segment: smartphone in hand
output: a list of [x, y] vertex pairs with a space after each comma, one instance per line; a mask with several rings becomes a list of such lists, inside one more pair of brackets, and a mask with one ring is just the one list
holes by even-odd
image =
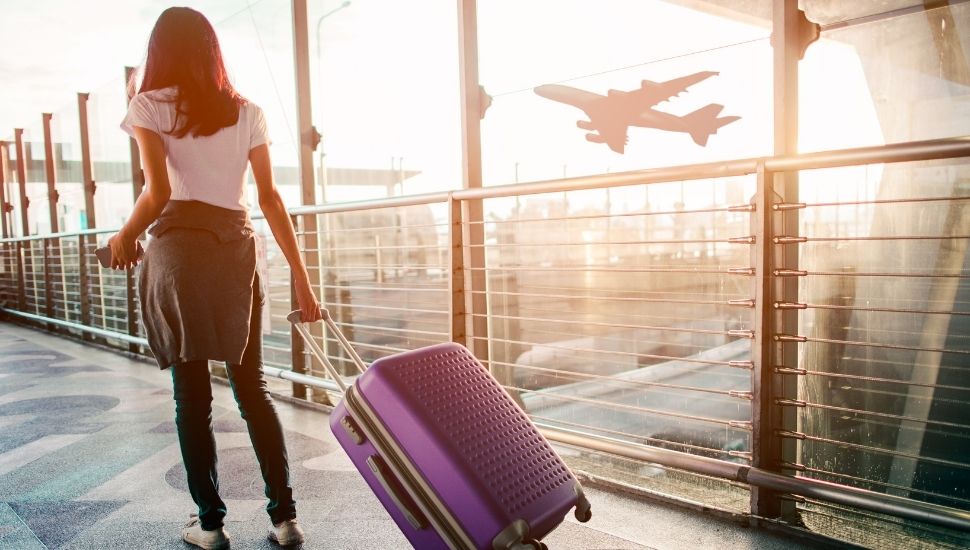
[[[112, 257], [112, 252], [110, 246], [108, 246], [95, 249], [95, 254], [99, 261], [102, 267], [109, 268], [111, 267]], [[138, 260], [141, 260], [144, 254], [144, 249], [140, 242], [136, 241], [137, 251], [137, 256]]]

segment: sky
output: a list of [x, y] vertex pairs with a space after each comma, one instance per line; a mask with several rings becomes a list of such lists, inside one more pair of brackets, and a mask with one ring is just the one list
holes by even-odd
[[[0, 0], [0, 101], [0, 135], [5, 136], [15, 127], [27, 126], [40, 119], [40, 113], [56, 111], [63, 106], [77, 101], [75, 93], [91, 91], [124, 74], [124, 66], [136, 66], [143, 62], [150, 31], [160, 13], [172, 4], [171, 0], [83, 0]], [[238, 0], [183, 0], [179, 4], [199, 9], [215, 23], [246, 7], [246, 2]]]
[[[484, 177], [486, 185], [604, 173], [771, 154], [772, 109], [770, 28], [762, 18], [692, 10], [697, 3], [651, 0], [490, 0], [479, 2], [479, 68], [481, 85], [494, 98], [482, 124]], [[403, 190], [409, 194], [461, 187], [457, 12], [455, 0], [308, 0], [313, 122], [324, 136], [314, 164], [336, 167], [418, 171]], [[72, 113], [79, 90], [103, 97], [94, 148], [125, 155], [128, 139], [116, 127], [125, 109], [121, 89], [124, 66], [142, 64], [151, 27], [171, 0], [0, 0], [0, 140], [11, 137], [13, 127], [39, 128], [41, 112]], [[203, 12], [215, 26], [236, 88], [267, 111], [275, 164], [295, 166], [297, 153], [290, 0], [198, 0], [180, 2]], [[659, 82], [701, 71], [719, 73], [654, 108], [678, 117], [713, 103], [725, 106], [722, 115], [741, 118], [722, 128], [702, 148], [682, 133], [631, 127], [626, 154], [620, 155], [599, 144], [590, 144], [576, 124], [586, 116], [574, 107], [539, 97], [532, 88], [556, 82], [599, 94], [637, 89], [644, 80]], [[804, 103], [814, 111], [806, 120], [803, 142], [818, 150], [837, 138], [839, 146], [879, 144], [881, 137], [861, 65], [852, 47], [822, 38], [803, 64]], [[334, 189], [337, 200], [382, 197], [386, 188]], [[838, 135], [827, 131], [833, 122], [849, 122]], [[845, 82], [836, 95], [827, 83], [833, 79]]]

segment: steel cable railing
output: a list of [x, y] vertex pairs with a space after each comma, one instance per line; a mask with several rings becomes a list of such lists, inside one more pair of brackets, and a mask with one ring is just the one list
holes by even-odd
[[[927, 467], [948, 481], [950, 472], [970, 468], [965, 458], [937, 453], [932, 438], [966, 442], [968, 426], [951, 415], [967, 411], [966, 383], [960, 363], [968, 351], [966, 266], [952, 258], [966, 248], [970, 230], [951, 223], [968, 197], [879, 197], [827, 200], [808, 171], [884, 161], [902, 167], [928, 159], [970, 156], [970, 140], [961, 139], [772, 159], [756, 159], [290, 210], [314, 283], [335, 321], [367, 360], [449, 339], [471, 347], [551, 439], [594, 452], [607, 452], [763, 488], [807, 497], [795, 506], [811, 515], [811, 499], [970, 530], [969, 496], [926, 483]], [[0, 296], [4, 311], [30, 320], [75, 329], [123, 346], [144, 345], [143, 330], [132, 313], [131, 275], [100, 268], [91, 254], [107, 231], [0, 240]], [[314, 387], [310, 399], [328, 401], [330, 384], [303, 356], [284, 317], [293, 306], [288, 270], [262, 219], [254, 220], [261, 237], [260, 274], [265, 278], [267, 373]], [[909, 226], [879, 227], [879, 209], [927, 208], [930, 204], [951, 210], [946, 223], [927, 224], [925, 213]], [[802, 196], [781, 203], [768, 195], [766, 182], [781, 172], [802, 172]], [[689, 193], [694, 184], [715, 190], [730, 183], [752, 198], [751, 204], [722, 204], [723, 194]], [[612, 204], [607, 195], [617, 186], [643, 190], [643, 204]], [[335, 366], [350, 368], [330, 333], [314, 335]], [[905, 247], [906, 261], [894, 262], [860, 247]], [[579, 190], [604, 194], [600, 207], [569, 199]], [[684, 204], [662, 203], [664, 184], [685, 192]], [[797, 441], [778, 455], [765, 460], [769, 441]], [[906, 480], [891, 476], [895, 461], [905, 461], [913, 474]], [[797, 232], [780, 231], [784, 219], [799, 216]], [[783, 263], [784, 249], [798, 249], [798, 265]], [[778, 361], [791, 346], [798, 350], [796, 364]], [[870, 469], [848, 467], [837, 459], [850, 456]], [[794, 380], [793, 391], [780, 390], [777, 382]], [[895, 281], [892, 294], [881, 291], [886, 280]], [[836, 223], [826, 209], [842, 210]], [[861, 431], [883, 439], [864, 441]]]

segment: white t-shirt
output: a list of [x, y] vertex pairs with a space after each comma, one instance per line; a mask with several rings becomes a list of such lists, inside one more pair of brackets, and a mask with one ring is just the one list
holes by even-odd
[[252, 102], [241, 106], [237, 124], [221, 129], [211, 136], [192, 137], [191, 133], [180, 139], [166, 133], [172, 129], [176, 114], [174, 102], [160, 100], [174, 98], [176, 89], [171, 87], [137, 94], [130, 102], [128, 113], [120, 125], [123, 130], [133, 136], [135, 125], [156, 132], [163, 140], [171, 189], [170, 198], [174, 200], [195, 200], [230, 209], [249, 211], [244, 189], [249, 151], [256, 146], [270, 142], [263, 110]]

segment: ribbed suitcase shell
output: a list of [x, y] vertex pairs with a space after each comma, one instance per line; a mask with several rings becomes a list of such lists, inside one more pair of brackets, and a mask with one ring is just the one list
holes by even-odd
[[[492, 539], [516, 520], [523, 519], [529, 524], [529, 537], [539, 539], [556, 527], [577, 502], [579, 486], [575, 478], [527, 417], [489, 373], [463, 346], [448, 342], [379, 359], [358, 379], [352, 391], [383, 427], [401, 453], [400, 459], [411, 463], [443, 507], [449, 511], [476, 548], [492, 548]], [[433, 528], [415, 529], [405, 518], [366, 464], [367, 458], [378, 451], [370, 440], [358, 445], [340, 422], [348, 414], [359, 422], [366, 422], [367, 411], [355, 410], [354, 399], [344, 399], [331, 416], [331, 428], [359, 470], [416, 549], [449, 547]]]

